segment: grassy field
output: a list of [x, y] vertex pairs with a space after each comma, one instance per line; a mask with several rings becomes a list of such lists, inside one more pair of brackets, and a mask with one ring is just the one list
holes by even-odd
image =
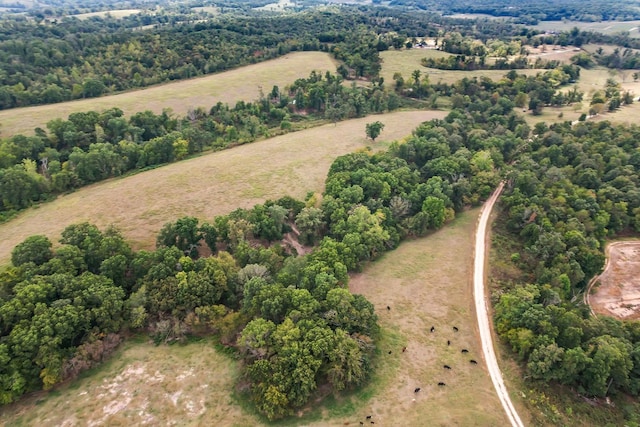
[[283, 87], [299, 78], [306, 77], [314, 70], [335, 72], [336, 63], [327, 53], [317, 52], [300, 52], [289, 54], [280, 58], [212, 75], [160, 85], [110, 96], [55, 104], [0, 111], [0, 128], [1, 136], [9, 136], [15, 134], [32, 134], [35, 127], [45, 128], [46, 123], [55, 118], [67, 118], [72, 112], [99, 111], [118, 106], [128, 115], [140, 111], [151, 110], [159, 114], [165, 107], [180, 115], [185, 114], [189, 109], [202, 106], [208, 109], [219, 101], [232, 104], [240, 100], [251, 101], [258, 99], [260, 86], [266, 94], [275, 85]]
[[[382, 328], [397, 332], [398, 338], [395, 344], [381, 349], [385, 360], [379, 370], [381, 378], [370, 401], [358, 414], [373, 414], [375, 420], [383, 425], [404, 426], [479, 426], [504, 425], [508, 423], [487, 372], [483, 366], [481, 348], [477, 332], [472, 292], [473, 238], [479, 210], [475, 209], [462, 215], [450, 225], [426, 238], [404, 243], [396, 250], [386, 254], [379, 261], [368, 266], [363, 273], [354, 277], [350, 285], [352, 292], [363, 294], [376, 306]], [[471, 357], [481, 362], [476, 366], [469, 363]], [[462, 347], [470, 350], [468, 355], [461, 354]], [[417, 386], [422, 389], [417, 395], [412, 392]], [[353, 419], [345, 417], [337, 421], [349, 422]], [[444, 388], [436, 385], [442, 381], [447, 384]], [[407, 352], [401, 353], [401, 346], [407, 346]], [[457, 333], [451, 329], [455, 325], [460, 329]], [[452, 370], [443, 369], [444, 364], [451, 366]], [[431, 326], [435, 326], [435, 333], [430, 332]], [[384, 355], [390, 349], [392, 355]]]
[[227, 213], [238, 207], [248, 208], [267, 199], [275, 199], [287, 195], [303, 198], [308, 191], [321, 191], [329, 166], [337, 156], [371, 145], [371, 141], [365, 139], [365, 124], [376, 119], [386, 125], [374, 147], [384, 147], [387, 142], [407, 136], [419, 123], [435, 118], [444, 118], [446, 111], [412, 111], [393, 113], [348, 121], [309, 129], [175, 163], [129, 177], [102, 182], [60, 197], [56, 200], [27, 210], [11, 221], [0, 225], [0, 265], [7, 261], [14, 246], [32, 234], [43, 234], [57, 240], [61, 231], [70, 224], [88, 220], [102, 228], [113, 223], [136, 248], [153, 248], [156, 235], [164, 223], [188, 215], [204, 219]]
[[[383, 331], [376, 372], [370, 384], [356, 393], [340, 397], [331, 397], [322, 405], [313, 405], [304, 418], [289, 420], [283, 425], [328, 426], [358, 425], [368, 414], [378, 426], [475, 426], [506, 425], [507, 421], [486, 371], [483, 367], [480, 344], [476, 332], [471, 283], [473, 248], [473, 234], [479, 210], [475, 209], [463, 214], [451, 224], [425, 238], [406, 242], [352, 278], [351, 291], [365, 295], [375, 305]], [[35, 396], [6, 409], [0, 420], [8, 425], [86, 425], [94, 423], [105, 425], [173, 424], [188, 425], [255, 426], [264, 424], [233, 398], [238, 371], [237, 362], [216, 352], [211, 343], [205, 341], [181, 346], [155, 346], [139, 340], [127, 344], [106, 364], [84, 378], [47, 396]], [[470, 365], [469, 358], [478, 359], [480, 365]], [[470, 350], [468, 355], [461, 354], [462, 347]], [[444, 364], [451, 365], [452, 371], [442, 369]], [[454, 324], [461, 330], [456, 333], [451, 329]], [[428, 332], [431, 325], [436, 327], [435, 333]], [[447, 383], [445, 387], [436, 386], [439, 381]], [[413, 393], [416, 387], [421, 387], [420, 393]]]
[[[402, 75], [406, 82], [411, 80], [411, 73], [415, 70], [419, 70], [423, 75], [428, 74], [431, 83], [441, 82], [451, 84], [464, 78], [483, 77], [487, 77], [496, 80], [501, 79], [509, 70], [484, 70], [470, 71], [442, 70], [423, 67], [420, 60], [425, 57], [443, 57], [450, 56], [451, 54], [431, 49], [408, 49], [410, 50], [390, 51], [381, 52], [382, 64], [381, 75], [389, 85], [393, 82], [393, 76], [397, 71]], [[517, 70], [520, 74], [533, 75], [545, 70], [531, 69]]]
[[69, 16], [80, 19], [87, 19], [91, 17], [104, 17], [108, 15], [114, 18], [121, 18], [140, 13], [142, 11], [139, 9], [127, 9], [123, 10], [115, 10], [95, 12], [86, 13], [74, 15]]
[[46, 425], [71, 426], [103, 425], [118, 426], [141, 425], [167, 425], [171, 424], [188, 425], [248, 426], [259, 424], [259, 420], [242, 409], [233, 398], [234, 388], [239, 372], [237, 362], [217, 351], [211, 342], [205, 341], [186, 345], [156, 346], [143, 339], [126, 342], [108, 362], [74, 382], [48, 394], [41, 393], [27, 398], [17, 404], [4, 408], [0, 416], [0, 424], [16, 426]]
[[636, 20], [637, 21], [613, 21], [591, 22], [565, 21], [542, 21], [538, 24], [530, 27], [541, 31], [553, 31], [555, 32], [568, 31], [577, 26], [582, 31], [589, 31], [598, 32], [606, 34], [613, 34], [622, 32], [626, 32], [631, 37], [635, 38], [640, 37], [639, 26], [640, 28], [640, 21]]

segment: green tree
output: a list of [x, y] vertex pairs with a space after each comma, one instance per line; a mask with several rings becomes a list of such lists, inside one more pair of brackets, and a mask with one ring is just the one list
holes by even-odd
[[375, 142], [375, 140], [381, 133], [384, 127], [383, 123], [379, 121], [374, 122], [366, 124], [366, 133], [367, 137], [371, 139]]
[[42, 265], [51, 259], [53, 255], [51, 242], [47, 237], [40, 235], [35, 235], [29, 237], [15, 247], [11, 254], [11, 261], [14, 266], [19, 266], [32, 261], [35, 265]]

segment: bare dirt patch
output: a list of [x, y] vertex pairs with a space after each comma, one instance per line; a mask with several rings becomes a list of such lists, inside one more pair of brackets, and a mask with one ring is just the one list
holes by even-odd
[[604, 270], [597, 280], [589, 299], [592, 309], [598, 314], [611, 316], [625, 320], [640, 319], [640, 241], [630, 241], [628, 242], [618, 242], [608, 245], [606, 250], [607, 256], [607, 262]]
[[579, 54], [581, 49], [572, 47], [566, 47], [551, 45], [544, 45], [546, 46], [537, 48], [531, 47], [527, 47], [529, 60], [532, 62], [539, 58], [549, 61], [556, 60], [566, 64], [571, 63], [571, 58], [576, 55]]
[[[102, 228], [112, 224], [121, 230], [128, 241], [137, 249], [153, 249], [156, 234], [165, 223], [187, 215], [206, 220], [229, 212], [238, 207], [249, 208], [268, 199], [275, 199], [287, 195], [303, 199], [308, 191], [322, 191], [328, 169], [336, 157], [371, 145], [375, 148], [385, 147], [389, 142], [405, 137], [423, 121], [445, 117], [445, 111], [406, 111], [341, 122], [300, 131], [179, 162], [124, 178], [110, 180], [86, 187], [48, 203], [29, 209], [10, 221], [0, 225], [0, 265], [9, 260], [12, 248], [30, 235], [43, 234], [56, 241], [64, 227], [87, 220]], [[375, 144], [365, 138], [365, 124], [378, 119], [385, 124], [384, 130]]]

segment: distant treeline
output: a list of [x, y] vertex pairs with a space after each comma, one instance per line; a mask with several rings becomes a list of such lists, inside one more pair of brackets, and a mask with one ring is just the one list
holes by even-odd
[[605, 0], [592, 0], [588, 1], [574, 0], [561, 0], [550, 2], [533, 2], [526, 0], [454, 0], [446, 2], [441, 2], [433, 0], [391, 0], [391, 5], [415, 7], [426, 10], [437, 10], [447, 14], [457, 13], [468, 14], [484, 14], [496, 17], [505, 17], [514, 18], [517, 23], [535, 24], [539, 21], [572, 20], [590, 22], [622, 20], [635, 20], [640, 19], [639, 1], [633, 0], [625, 2], [612, 2]]
[[145, 31], [132, 31], [120, 28], [112, 29], [106, 28], [97, 20], [69, 20], [56, 24], [39, 24], [27, 21], [5, 20], [0, 28], [0, 109], [60, 102], [74, 99], [96, 97], [104, 94], [212, 73], [277, 57], [293, 51], [318, 50], [332, 52], [353, 73], [352, 77], [376, 77], [379, 70], [378, 43], [377, 36], [366, 25], [370, 18], [361, 13], [309, 13], [278, 17], [228, 18]]

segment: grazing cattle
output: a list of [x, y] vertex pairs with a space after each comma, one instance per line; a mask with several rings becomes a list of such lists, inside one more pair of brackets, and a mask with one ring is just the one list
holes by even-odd
[[467, 349], [463, 349], [462, 348], [461, 353], [468, 353], [468, 350]]
[[368, 420], [372, 418], [372, 415], [367, 415], [369, 416], [366, 416], [367, 421]]
[[450, 340], [447, 340], [447, 345], [449, 346], [451, 344]]
[[438, 385], [439, 386], [445, 386], [447, 385], [443, 382], [439, 382]]
[[477, 365], [478, 362], [475, 360], [471, 359], [470, 362], [472, 364]]
[[404, 353], [407, 349], [406, 345], [405, 347], [402, 348], [402, 352]]
[[390, 311], [391, 309], [391, 307], [389, 306], [387, 306], [387, 310]]
[[460, 330], [455, 326], [453, 326], [453, 328], [454, 332], [458, 332]]
[[448, 365], [444, 365], [443, 368], [449, 370], [453, 369]]
[[360, 421], [360, 425], [364, 425], [364, 422]]
[[433, 332], [435, 331], [435, 327], [433, 325], [430, 329], [430, 332], [434, 333]]
[[418, 393], [421, 389], [420, 387], [416, 388], [415, 387], [414, 393]]
[[369, 422], [372, 424], [375, 424], [375, 422], [373, 421]]
[[392, 351], [388, 351], [388, 354], [392, 354]]

